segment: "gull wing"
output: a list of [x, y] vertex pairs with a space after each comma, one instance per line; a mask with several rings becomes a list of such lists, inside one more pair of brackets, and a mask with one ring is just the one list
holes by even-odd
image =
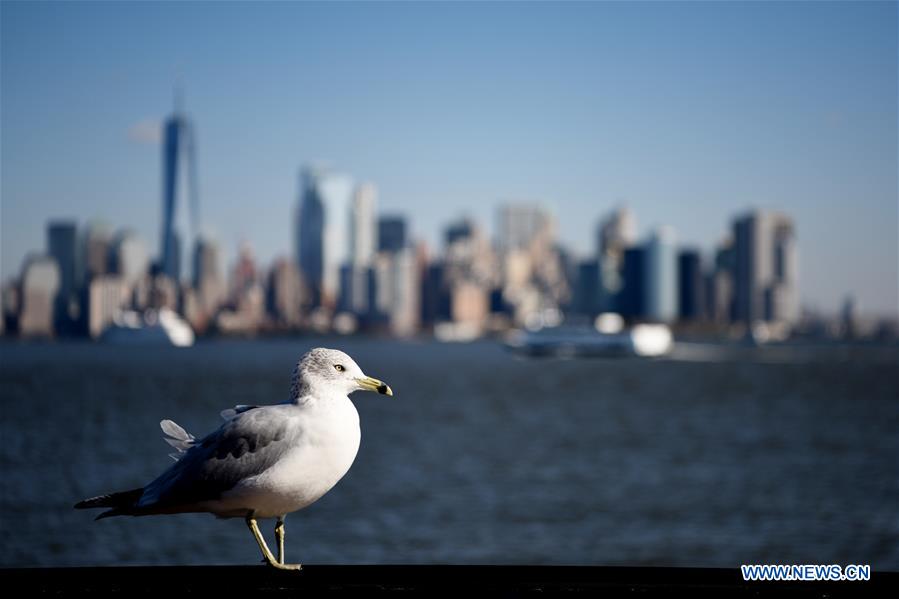
[[261, 473], [273, 465], [296, 441], [300, 433], [295, 427], [291, 427], [280, 406], [268, 406], [245, 411], [228, 420], [218, 429], [200, 440], [195, 440], [178, 461], [145, 488], [142, 496], [135, 506], [134, 514], [170, 513], [190, 510], [199, 503], [216, 499], [243, 480]]

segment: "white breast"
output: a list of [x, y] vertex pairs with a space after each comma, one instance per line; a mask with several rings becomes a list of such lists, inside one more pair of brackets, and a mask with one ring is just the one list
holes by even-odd
[[304, 508], [318, 499], [333, 487], [347, 472], [355, 459], [360, 443], [361, 436], [358, 413], [354, 405], [347, 397], [317, 401], [315, 405], [298, 407], [295, 424], [303, 428], [297, 445], [291, 449], [274, 465], [260, 475], [247, 479], [222, 496], [222, 502], [232, 509], [239, 505], [245, 509], [253, 509], [257, 517], [266, 518], [285, 514]]

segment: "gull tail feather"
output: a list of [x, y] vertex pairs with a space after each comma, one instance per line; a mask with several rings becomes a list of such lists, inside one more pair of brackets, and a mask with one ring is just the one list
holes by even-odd
[[192, 447], [195, 441], [195, 437], [173, 421], [168, 419], [165, 419], [160, 422], [160, 427], [165, 435], [164, 440], [179, 453], [175, 454], [170, 454], [176, 461], [178, 457]]
[[134, 515], [137, 503], [143, 494], [144, 488], [139, 488], [127, 491], [101, 495], [83, 500], [74, 505], [74, 509], [87, 509], [101, 507], [105, 507], [112, 508], [98, 515], [96, 520], [119, 515]]

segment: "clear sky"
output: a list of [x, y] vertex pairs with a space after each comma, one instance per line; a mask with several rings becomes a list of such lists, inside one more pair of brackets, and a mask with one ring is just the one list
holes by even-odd
[[137, 228], [154, 256], [158, 247], [161, 212], [160, 151], [153, 127], [171, 111], [174, 81], [184, 81], [186, 107], [196, 124], [201, 210], [205, 226], [216, 231], [230, 261], [240, 240], [249, 241], [262, 261], [290, 253], [300, 165], [318, 160], [379, 186], [381, 210], [407, 214], [415, 234], [434, 245], [447, 220], [470, 213], [492, 230], [496, 204], [509, 199], [540, 200], [555, 208], [562, 241], [580, 254], [592, 250], [598, 217], [621, 202], [635, 210], [641, 235], [660, 223], [673, 225], [681, 242], [709, 249], [727, 232], [734, 215], [750, 207], [780, 209], [792, 215], [798, 227], [802, 304], [832, 310], [852, 291], [864, 312], [896, 313], [899, 212], [897, 203], [897, 4], [868, 2], [736, 3], [63, 3], [3, 2], [0, 11], [2, 37], [0, 271], [4, 279], [17, 274], [27, 251], [44, 249], [46, 220], [57, 216]]

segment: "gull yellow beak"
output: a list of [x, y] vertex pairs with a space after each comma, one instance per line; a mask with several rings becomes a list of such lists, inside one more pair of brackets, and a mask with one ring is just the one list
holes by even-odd
[[363, 390], [376, 392], [383, 395], [392, 396], [393, 394], [392, 389], [384, 382], [371, 377], [357, 378], [358, 383]]

